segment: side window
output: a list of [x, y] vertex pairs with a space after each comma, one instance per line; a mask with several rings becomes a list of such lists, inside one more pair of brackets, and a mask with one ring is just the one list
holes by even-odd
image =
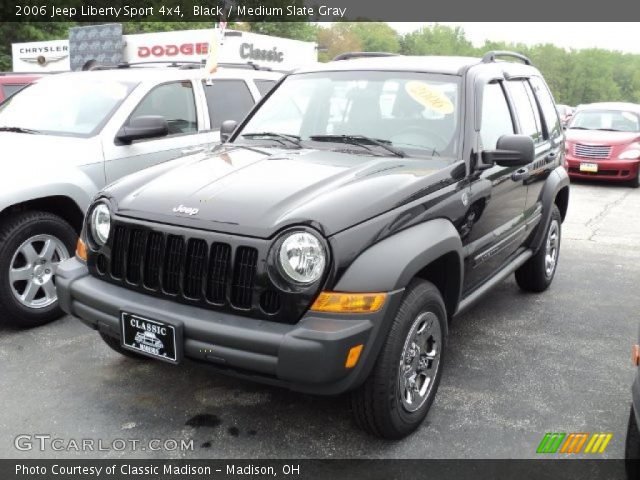
[[530, 83], [540, 104], [546, 127], [549, 138], [554, 138], [562, 134], [562, 129], [556, 108], [555, 108], [553, 99], [548, 88], [544, 82], [540, 77], [530, 77]]
[[512, 97], [517, 116], [520, 122], [520, 126], [523, 134], [531, 136], [535, 143], [539, 143], [543, 140], [538, 109], [532, 92], [526, 81], [511, 81], [507, 82], [509, 91]]
[[502, 135], [514, 133], [513, 123], [507, 102], [502, 87], [500, 83], [492, 83], [486, 85], [483, 92], [482, 111], [480, 138], [483, 149], [491, 150], [496, 148], [497, 141]]
[[230, 120], [241, 121], [248, 113], [254, 105], [254, 101], [247, 85], [243, 80], [213, 80], [213, 82], [207, 81], [203, 81], [211, 123], [211, 130], [219, 130], [223, 121]]
[[254, 82], [261, 96], [262, 97], [263, 97], [275, 86], [277, 82], [274, 80], [255, 79]]
[[154, 88], [140, 103], [131, 115], [130, 118], [141, 116], [154, 115], [158, 115], [164, 117], [169, 126], [169, 135], [173, 135], [188, 134], [197, 132], [197, 120], [195, 98], [194, 99], [193, 87], [190, 81], [182, 81], [184, 82], [167, 83]]

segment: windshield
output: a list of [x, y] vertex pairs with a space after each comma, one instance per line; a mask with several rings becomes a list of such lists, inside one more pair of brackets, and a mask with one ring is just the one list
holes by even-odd
[[627, 132], [640, 132], [640, 123], [638, 115], [634, 113], [623, 111], [587, 110], [578, 112], [574, 116], [569, 127], [571, 129], [601, 130]]
[[64, 76], [50, 77], [33, 84], [22, 90], [0, 105], [0, 128], [23, 129], [46, 134], [74, 136], [91, 136], [99, 131], [115, 110], [134, 88], [135, 84], [113, 81], [96, 81], [95, 76], [89, 75], [85, 77], [78, 76], [71, 78]]
[[[409, 72], [349, 71], [345, 72], [321, 72], [292, 75], [267, 99], [236, 137], [235, 141], [241, 143], [276, 143], [293, 147], [310, 146], [314, 148], [336, 148], [336, 144], [342, 144], [341, 148], [355, 149], [358, 153], [394, 155], [436, 156], [455, 157], [458, 149], [460, 116], [459, 107], [459, 77]], [[367, 149], [357, 149], [353, 144], [359, 144]]]

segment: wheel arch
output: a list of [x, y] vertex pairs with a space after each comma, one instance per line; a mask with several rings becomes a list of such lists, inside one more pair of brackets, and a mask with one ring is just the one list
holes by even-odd
[[419, 271], [414, 277], [428, 281], [435, 285], [438, 289], [444, 301], [448, 317], [451, 318], [457, 310], [460, 299], [460, 295], [462, 284], [462, 271], [460, 265], [459, 253], [451, 251], [434, 260]]
[[562, 220], [564, 222], [567, 213], [569, 200], [569, 187], [570, 186], [566, 185], [559, 190], [556, 195], [554, 199], [554, 203], [558, 206], [561, 214]]
[[17, 213], [29, 211], [44, 211], [59, 216], [69, 223], [79, 235], [81, 230], [84, 217], [83, 211], [73, 199], [65, 195], [53, 195], [43, 197], [30, 199], [7, 206], [0, 213], [0, 220], [3, 220]]
[[539, 200], [542, 206], [542, 217], [530, 241], [529, 245], [531, 249], [535, 254], [543, 244], [545, 235], [551, 219], [552, 206], [556, 205], [560, 211], [562, 220], [564, 221], [568, 209], [570, 185], [568, 174], [563, 167], [557, 167], [548, 177], [540, 193]]
[[413, 279], [420, 278], [434, 283], [443, 297], [449, 318], [454, 314], [460, 299], [463, 274], [463, 252], [461, 240], [457, 230], [448, 219], [437, 218], [401, 231], [373, 245], [360, 254], [351, 264], [335, 285], [334, 290], [348, 292], [382, 292], [395, 291], [407, 287]]

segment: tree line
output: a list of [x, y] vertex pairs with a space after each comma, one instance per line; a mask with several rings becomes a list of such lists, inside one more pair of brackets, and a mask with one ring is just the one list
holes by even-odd
[[[381, 51], [410, 55], [453, 55], [480, 56], [490, 50], [513, 50], [528, 56], [542, 72], [554, 94], [557, 103], [573, 105], [602, 101], [623, 101], [640, 103], [640, 55], [594, 48], [590, 49], [564, 49], [551, 44], [541, 44], [530, 46], [518, 43], [486, 42], [482, 46], [474, 47], [461, 28], [436, 24], [402, 35], [383, 22], [351, 22], [335, 23], [329, 26], [304, 22], [256, 22], [252, 23], [234, 23], [229, 27], [247, 31], [301, 40], [318, 42], [319, 48], [319, 61], [327, 61], [339, 54], [349, 51]], [[74, 26], [75, 22], [18, 22], [0, 23], [0, 71], [11, 70], [11, 43], [66, 38], [70, 27]], [[129, 22], [124, 24], [125, 34], [200, 28], [210, 28], [213, 24], [201, 22]]]

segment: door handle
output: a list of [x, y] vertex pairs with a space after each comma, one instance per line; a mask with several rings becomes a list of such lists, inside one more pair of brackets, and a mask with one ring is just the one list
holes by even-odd
[[204, 151], [204, 147], [200, 147], [195, 147], [187, 148], [182, 150], [182, 154], [187, 155], [198, 153]]

